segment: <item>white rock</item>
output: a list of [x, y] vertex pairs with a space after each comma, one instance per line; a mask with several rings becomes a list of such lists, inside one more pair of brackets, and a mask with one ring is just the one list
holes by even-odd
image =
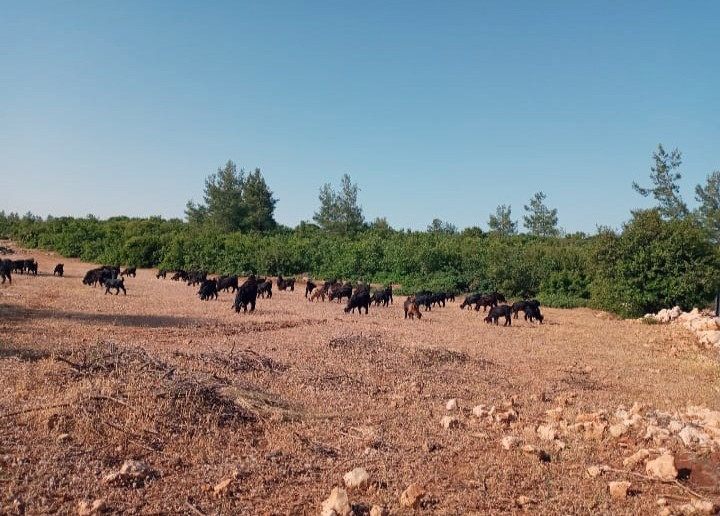
[[384, 507], [377, 505], [373, 505], [371, 509], [370, 508], [369, 516], [387, 516], [388, 512], [387, 511]]
[[647, 458], [650, 454], [647, 449], [640, 449], [632, 455], [628, 457], [623, 460], [623, 466], [630, 469], [634, 468], [638, 464]]
[[483, 418], [489, 415], [489, 411], [486, 409], [485, 405], [478, 405], [474, 407], [473, 407], [472, 411], [473, 415], [479, 418]]
[[669, 430], [653, 425], [648, 425], [645, 434], [644, 439], [648, 440], [652, 439], [655, 444], [661, 444], [667, 440], [670, 436]]
[[631, 483], [627, 481], [613, 481], [608, 484], [610, 494], [612, 498], [617, 500], [626, 499]]
[[514, 436], [506, 436], [501, 440], [501, 444], [502, 446], [505, 450], [509, 450], [516, 447], [520, 445], [521, 440], [518, 438]]
[[710, 438], [706, 433], [691, 425], [686, 425], [678, 434], [678, 436], [686, 447], [699, 446], [703, 447], [711, 445]]
[[457, 410], [458, 406], [458, 404], [457, 399], [453, 398], [453, 399], [448, 400], [446, 404], [446, 410], [451, 411]]
[[443, 416], [440, 421], [442, 427], [446, 429], [448, 429], [457, 428], [460, 424], [460, 423], [459, 419], [453, 416]]
[[350, 516], [352, 512], [347, 493], [344, 489], [335, 487], [328, 498], [322, 502], [321, 511], [321, 516]]
[[106, 503], [104, 499], [97, 499], [90, 503], [84, 500], [79, 503], [78, 508], [78, 516], [87, 516], [99, 514], [105, 512], [107, 508]]
[[344, 474], [343, 478], [346, 488], [351, 489], [364, 489], [368, 486], [369, 482], [369, 475], [367, 471], [363, 468], [356, 468]]
[[672, 420], [668, 425], [668, 429], [671, 433], [675, 434], [677, 433], [684, 428], [684, 424], [680, 421], [676, 420]]
[[664, 454], [657, 458], [646, 463], [646, 473], [652, 477], [667, 481], [673, 480], [676, 478], [678, 473], [674, 464], [674, 457], [669, 454]]
[[612, 437], [616, 438], [620, 437], [625, 434], [628, 430], [628, 426], [623, 423], [620, 423], [609, 426], [609, 432]]
[[537, 433], [539, 438], [543, 440], [549, 441], [553, 441], [556, 436], [556, 428], [552, 425], [539, 425], [537, 429]]
[[403, 507], [413, 508], [417, 508], [422, 500], [425, 496], [426, 492], [424, 488], [416, 483], [414, 483], [409, 486], [402, 493], [400, 499], [400, 505]]

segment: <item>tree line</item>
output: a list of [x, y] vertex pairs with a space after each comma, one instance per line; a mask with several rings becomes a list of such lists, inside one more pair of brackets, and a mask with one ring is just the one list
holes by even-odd
[[114, 217], [109, 219], [22, 216], [0, 212], [0, 236], [10, 237], [29, 247], [52, 249], [63, 255], [89, 261], [171, 269], [202, 269], [215, 273], [307, 274], [319, 278], [335, 277], [401, 285], [401, 291], [412, 292], [421, 289], [462, 291], [499, 289], [511, 296], [536, 295], [548, 306], [593, 306], [631, 317], [677, 304], [687, 308], [709, 302], [720, 285], [717, 272], [720, 261], [717, 245], [720, 234], [720, 172], [714, 172], [695, 191], [700, 206], [692, 212], [682, 200], [678, 185], [682, 155], [678, 150], [667, 153], [661, 145], [653, 155], [649, 186], [632, 185], [642, 195], [656, 199], [656, 208], [634, 211], [620, 232], [601, 227], [595, 235], [566, 235], [559, 230], [557, 210], [545, 206], [546, 194], [538, 191], [524, 208], [523, 224], [529, 233], [520, 234], [510, 206], [502, 205], [488, 219], [489, 232], [476, 227], [459, 230], [453, 225], [435, 218], [425, 231], [395, 230], [382, 217], [366, 223], [358, 197], [360, 188], [345, 174], [338, 189], [327, 183], [319, 190], [319, 206], [311, 222], [304, 222], [292, 229], [278, 224], [273, 217], [276, 200], [258, 168], [248, 174], [230, 161], [206, 179], [202, 203], [188, 202], [185, 221], [179, 219]]

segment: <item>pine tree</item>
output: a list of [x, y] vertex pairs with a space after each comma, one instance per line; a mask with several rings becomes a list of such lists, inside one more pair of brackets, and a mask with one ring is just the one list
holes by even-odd
[[528, 215], [523, 216], [523, 222], [525, 227], [532, 235], [541, 236], [556, 236], [560, 233], [557, 227], [558, 220], [557, 213], [557, 209], [550, 209], [543, 203], [547, 196], [542, 192], [538, 192], [530, 199], [530, 204], [523, 206]]
[[651, 167], [650, 179], [653, 186], [646, 188], [642, 187], [634, 181], [632, 186], [639, 194], [645, 197], [652, 195], [658, 203], [658, 210], [665, 219], [679, 219], [687, 216], [689, 212], [687, 206], [680, 196], [678, 182], [682, 176], [678, 170], [682, 162], [682, 154], [677, 148], [668, 154], [660, 143], [657, 150], [653, 154], [654, 163]]
[[715, 243], [720, 243], [720, 171], [715, 171], [707, 177], [705, 186], [697, 185], [695, 189], [696, 199], [700, 204], [697, 210], [697, 217], [710, 234]]
[[319, 195], [320, 205], [318, 211], [314, 214], [313, 219], [324, 230], [340, 234], [353, 234], [364, 227], [364, 217], [361, 208], [358, 203], [359, 186], [353, 184], [349, 175], [345, 173], [341, 180], [341, 187], [339, 192], [335, 191], [331, 184], [327, 183], [321, 187]]
[[490, 230], [495, 233], [503, 235], [512, 235], [517, 234], [517, 222], [512, 220], [511, 215], [511, 206], [501, 205], [496, 208], [496, 213], [489, 216], [488, 225]]

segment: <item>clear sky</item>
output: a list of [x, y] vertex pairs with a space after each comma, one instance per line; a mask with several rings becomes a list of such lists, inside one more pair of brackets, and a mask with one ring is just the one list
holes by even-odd
[[497, 204], [511, 204], [516, 219], [534, 191], [545, 190], [566, 231], [593, 231], [597, 224], [616, 226], [628, 218], [630, 209], [650, 204], [631, 190], [633, 179], [646, 184], [651, 154], [658, 143], [684, 151], [683, 194], [692, 202], [694, 185], [720, 166], [720, 1], [456, 1], [198, 2], [124, 1], [1, 2], [0, 20], [0, 209], [46, 215], [146, 215], [181, 216], [188, 198], [201, 199], [203, 179], [230, 158], [245, 169], [260, 167], [279, 200], [275, 218], [288, 226], [313, 217], [319, 186], [348, 172], [359, 185], [366, 217], [386, 216], [394, 227], [424, 228], [435, 216], [463, 226], [484, 225]]

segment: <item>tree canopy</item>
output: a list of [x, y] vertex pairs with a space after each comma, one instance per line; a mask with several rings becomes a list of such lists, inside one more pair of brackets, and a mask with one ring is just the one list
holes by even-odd
[[667, 153], [661, 143], [653, 154], [653, 162], [650, 175], [651, 187], [642, 187], [635, 181], [632, 185], [634, 190], [644, 197], [652, 196], [657, 201], [659, 213], [666, 219], [675, 219], [687, 216], [689, 212], [687, 206], [680, 196], [678, 182], [682, 176], [678, 169], [682, 163], [682, 154], [677, 148], [668, 153]]
[[234, 162], [230, 160], [224, 166], [206, 178], [204, 192], [204, 204], [199, 204], [189, 201], [186, 206], [187, 221], [193, 224], [209, 224], [222, 231], [265, 231], [275, 228], [277, 224], [274, 218], [274, 211], [276, 202], [261, 173], [260, 169], [256, 169], [246, 177], [244, 170], [238, 171]]
[[512, 235], [517, 234], [517, 221], [513, 221], [511, 217], [511, 206], [507, 205], [499, 205], [496, 209], [495, 214], [490, 214], [488, 222], [488, 226], [491, 232], [503, 235]]
[[523, 205], [527, 214], [523, 216], [523, 220], [524, 226], [532, 235], [545, 237], [558, 236], [560, 232], [557, 226], [558, 220], [557, 209], [550, 209], [543, 203], [548, 196], [541, 191], [534, 194], [528, 205]]
[[364, 218], [362, 209], [358, 202], [359, 187], [352, 182], [351, 178], [347, 173], [342, 176], [339, 191], [334, 189], [330, 183], [325, 184], [320, 188], [319, 197], [320, 205], [317, 212], [313, 215], [313, 220], [323, 229], [329, 232], [339, 234], [353, 234], [364, 227]]

